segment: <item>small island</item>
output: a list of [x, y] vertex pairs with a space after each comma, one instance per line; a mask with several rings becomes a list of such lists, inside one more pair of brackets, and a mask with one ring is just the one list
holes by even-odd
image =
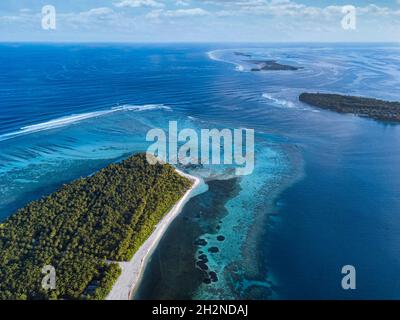
[[252, 55], [250, 54], [239, 52], [234, 52], [234, 54], [238, 56], [242, 56], [250, 58]]
[[[73, 181], [47, 197], [32, 202], [11, 216], [0, 225], [0, 299], [105, 299], [122, 272], [119, 261], [129, 261], [154, 231], [156, 226], [178, 202], [184, 199], [193, 185], [193, 181], [177, 171], [170, 164], [148, 164], [145, 154], [137, 154], [119, 163], [112, 164], [91, 176]], [[44, 275], [40, 270], [47, 265], [54, 266], [56, 273], [56, 288], [52, 290], [44, 290], [41, 285]]]
[[280, 64], [274, 60], [248, 60], [245, 62], [251, 63], [257, 65], [257, 67], [251, 69], [251, 71], [295, 71], [303, 68], [289, 65]]
[[336, 94], [318, 93], [302, 93], [299, 97], [300, 101], [309, 105], [342, 113], [349, 113], [382, 121], [396, 122], [400, 122], [400, 102], [393, 102], [363, 97]]

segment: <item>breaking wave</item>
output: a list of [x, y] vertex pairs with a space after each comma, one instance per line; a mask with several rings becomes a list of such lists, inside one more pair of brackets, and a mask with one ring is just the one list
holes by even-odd
[[31, 133], [57, 128], [63, 127], [80, 121], [98, 117], [118, 112], [126, 112], [130, 111], [137, 112], [155, 110], [171, 110], [171, 108], [162, 104], [133, 105], [124, 105], [119, 106], [106, 110], [96, 111], [87, 113], [77, 114], [72, 115], [59, 118], [41, 123], [27, 126], [21, 128], [17, 131], [4, 134], [0, 135], [0, 141], [2, 141], [18, 136]]
[[237, 71], [245, 71], [245, 67], [241, 64], [233, 61], [225, 60], [221, 58], [218, 56], [218, 52], [224, 53], [223, 52], [227, 50], [213, 50], [215, 51], [211, 51], [207, 52], [207, 56], [212, 60], [216, 61], [223, 62], [235, 65]]
[[278, 105], [284, 106], [290, 108], [294, 108], [296, 107], [294, 103], [291, 101], [283, 99], [276, 98], [271, 95], [267, 93], [263, 93], [262, 96], [267, 99]]

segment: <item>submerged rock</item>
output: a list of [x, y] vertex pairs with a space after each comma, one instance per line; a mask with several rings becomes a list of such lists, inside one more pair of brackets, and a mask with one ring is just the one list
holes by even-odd
[[212, 253], [216, 253], [219, 252], [219, 248], [217, 247], [211, 247], [207, 250]]
[[212, 282], [216, 282], [218, 281], [218, 277], [216, 273], [217, 272], [211, 271], [209, 273], [210, 278]]
[[203, 254], [199, 256], [199, 259], [203, 261], [208, 261], [208, 259], [206, 255], [204, 254]]
[[208, 267], [206, 263], [202, 261], [198, 261], [197, 263], [196, 261], [196, 265], [202, 270], [208, 270]]

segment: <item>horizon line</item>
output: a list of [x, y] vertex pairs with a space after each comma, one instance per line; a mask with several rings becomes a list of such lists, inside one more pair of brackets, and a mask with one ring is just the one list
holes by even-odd
[[23, 43], [46, 44], [113, 44], [393, 44], [400, 45], [400, 42], [394, 41], [114, 41], [110, 40], [104, 41], [94, 41], [90, 40], [84, 41], [64, 40], [60, 41], [53, 41], [31, 40], [0, 40], [0, 44], [14, 44]]

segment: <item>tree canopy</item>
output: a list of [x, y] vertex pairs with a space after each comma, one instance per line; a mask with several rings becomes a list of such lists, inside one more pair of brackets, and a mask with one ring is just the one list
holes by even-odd
[[[119, 163], [110, 165], [91, 176], [75, 180], [48, 196], [32, 202], [9, 217], [0, 227], [0, 299], [104, 299], [121, 271], [116, 261], [129, 260], [154, 229], [154, 227], [191, 186], [191, 181], [180, 175], [168, 164], [158, 164], [152, 165], [147, 162], [145, 154], [137, 154]], [[41, 283], [44, 276], [41, 271], [45, 265], [54, 266], [56, 273], [56, 287], [53, 291], [43, 289]]]

